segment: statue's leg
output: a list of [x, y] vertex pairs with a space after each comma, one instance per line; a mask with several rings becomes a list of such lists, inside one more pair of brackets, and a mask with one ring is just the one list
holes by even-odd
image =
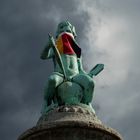
[[44, 94], [44, 98], [46, 103], [45, 102], [46, 106], [52, 105], [51, 104], [56, 92], [56, 87], [62, 83], [63, 81], [63, 77], [55, 73], [53, 73], [48, 79], [48, 81], [45, 88]]
[[72, 81], [82, 86], [83, 88], [83, 97], [81, 101], [81, 103], [88, 104], [92, 101], [94, 88], [94, 83], [93, 79], [89, 76], [87, 75], [79, 74], [75, 76], [74, 76], [72, 80], [74, 80]]

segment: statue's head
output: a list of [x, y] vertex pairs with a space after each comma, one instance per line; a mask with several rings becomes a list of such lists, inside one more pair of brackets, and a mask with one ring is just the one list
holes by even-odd
[[56, 39], [59, 35], [60, 34], [63, 32], [67, 32], [72, 33], [74, 37], [78, 36], [76, 34], [75, 27], [68, 21], [64, 21], [60, 23], [59, 23], [57, 28], [56, 37]]

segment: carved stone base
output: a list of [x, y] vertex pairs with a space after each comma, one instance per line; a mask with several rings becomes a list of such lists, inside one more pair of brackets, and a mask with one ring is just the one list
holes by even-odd
[[57, 108], [49, 112], [45, 115], [41, 116], [36, 126], [28, 130], [20, 136], [18, 140], [122, 140], [120, 134], [113, 129], [105, 126], [102, 123], [97, 117], [93, 111], [87, 106], [83, 107], [76, 105], [70, 106], [66, 106], [66, 105]]

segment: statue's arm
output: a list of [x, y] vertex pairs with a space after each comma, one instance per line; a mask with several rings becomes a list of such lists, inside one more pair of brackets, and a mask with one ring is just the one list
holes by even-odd
[[53, 57], [54, 56], [54, 52], [51, 46], [50, 41], [49, 41], [42, 52], [40, 56], [40, 58], [44, 60], [44, 59], [48, 59]]
[[78, 58], [77, 59], [79, 72], [81, 74], [87, 74], [83, 68], [82, 59], [82, 57]]
[[53, 49], [51, 48], [49, 48], [49, 49], [45, 47], [45, 48], [42, 52], [40, 56], [41, 59], [48, 59], [53, 57], [54, 55]]

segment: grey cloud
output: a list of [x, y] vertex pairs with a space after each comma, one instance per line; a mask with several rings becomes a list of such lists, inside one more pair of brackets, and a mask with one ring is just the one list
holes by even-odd
[[[99, 26], [95, 27], [94, 28], [96, 38], [93, 39], [93, 42], [95, 42], [93, 50], [95, 51], [89, 52], [96, 55], [92, 57], [96, 61], [101, 60], [105, 65], [105, 69], [103, 73], [101, 78], [97, 78], [97, 82], [94, 100], [93, 99], [93, 104], [99, 105], [98, 115], [101, 120], [106, 124], [111, 126], [119, 131], [123, 135], [124, 139], [129, 140], [133, 139], [138, 140], [140, 136], [139, 133], [139, 128], [140, 130], [139, 123], [140, 117], [139, 108], [140, 97], [139, 93], [140, 89], [139, 79], [140, 81], [139, 74], [140, 67], [139, 60], [139, 47], [140, 41], [139, 39], [140, 31], [138, 26], [140, 22], [139, 12], [140, 12], [139, 6], [139, 1], [136, 0], [132, 1], [125, 1], [127, 0], [121, 1], [109, 0], [105, 1], [101, 0], [96, 3], [96, 7], [94, 3], [93, 7], [97, 10], [96, 16], [99, 18]], [[122, 49], [120, 46], [120, 53], [117, 47], [118, 40], [120, 42], [119, 46], [123, 42]], [[96, 36], [99, 30], [104, 31], [98, 37]], [[106, 38], [107, 33], [106, 32], [111, 33], [110, 38]], [[93, 62], [88, 60], [88, 56], [86, 61], [93, 65]], [[93, 16], [92, 12], [88, 12], [91, 18]], [[104, 42], [103, 44], [95, 41], [99, 40]], [[101, 36], [102, 37], [107, 39], [105, 40], [100, 40]], [[99, 50], [100, 45], [107, 48], [100, 48]], [[125, 57], [122, 57], [121, 53], [124, 53]], [[112, 45], [114, 47], [106, 46], [108, 45]], [[101, 55], [97, 55], [99, 51]], [[125, 72], [121, 74], [121, 71], [121, 70]], [[106, 78], [105, 74], [109, 74]], [[105, 45], [106, 41], [109, 44]], [[105, 28], [100, 29], [104, 26]], [[121, 75], [119, 79], [118, 76], [120, 75]], [[113, 75], [109, 77], [112, 73]], [[105, 86], [102, 88], [103, 84]]]
[[[137, 21], [133, 19], [139, 19], [139, 14], [138, 1], [127, 1], [109, 1], [111, 0], [103, 1], [104, 0], [96, 1], [86, 1], [86, 6], [83, 10], [81, 6], [82, 0], [63, 1], [59, 0], [54, 1], [50, 0], [26, 0], [22, 1], [16, 0], [6, 0], [4, 1], [0, 0], [0, 72], [0, 90], [1, 88], [0, 107], [1, 113], [0, 120], [1, 124], [0, 131], [2, 132], [0, 135], [3, 140], [7, 140], [11, 139], [13, 140], [25, 130], [33, 126], [36, 122], [40, 115], [40, 112], [43, 99], [43, 87], [47, 79], [53, 68], [51, 60], [46, 61], [42, 61], [39, 59], [39, 55], [47, 40], [48, 31], [55, 35], [56, 25], [62, 20], [68, 19], [76, 26], [78, 37], [78, 41], [83, 48], [84, 56], [84, 62], [85, 68], [90, 69], [86, 64], [92, 65], [96, 63], [99, 58], [104, 63], [112, 60], [111, 55], [103, 50], [99, 51], [96, 45], [87, 43], [87, 35], [90, 29], [89, 27], [90, 19], [93, 15], [95, 16], [93, 25], [95, 25], [95, 32], [97, 32], [96, 28], [96, 24], [104, 22], [103, 20], [107, 17], [119, 19], [122, 18], [128, 21], [128, 29], [126, 33], [130, 35], [125, 40], [131, 49], [131, 56], [127, 63], [129, 62], [129, 66], [127, 70], [128, 77], [123, 82], [119, 81], [111, 87], [106, 81], [108, 81], [108, 77], [103, 76], [109, 69], [111, 73], [110, 67], [115, 67], [110, 65], [106, 66], [106, 70], [96, 78], [95, 97], [93, 101], [93, 104], [100, 119], [105, 123], [120, 131], [126, 140], [130, 140], [135, 138], [135, 140], [139, 139], [139, 110], [138, 106], [139, 102], [139, 73], [140, 65], [138, 64], [139, 56], [139, 31], [135, 26]], [[87, 10], [89, 6], [99, 11], [99, 14], [91, 13]], [[89, 59], [89, 54], [94, 58], [92, 62]], [[113, 36], [114, 41], [119, 37], [117, 33], [117, 36]], [[95, 42], [97, 38], [92, 37]], [[90, 51], [89, 46], [92, 46]], [[111, 80], [114, 80], [113, 76]]]
[[55, 34], [56, 26], [60, 21], [68, 19], [76, 26], [78, 37], [79, 42], [84, 37], [85, 23], [89, 18], [87, 13], [83, 11], [79, 12], [77, 8], [77, 2], [73, 0], [71, 1], [67, 0], [62, 2], [61, 0], [51, 1], [53, 0], [29, 0], [22, 1], [18, 0], [7, 0], [3, 1], [1, 0], [0, 3], [0, 67], [0, 87], [1, 91], [0, 104], [0, 113], [1, 111], [0, 120], [1, 125], [0, 129], [1, 133], [0, 135], [3, 140], [13, 140], [17, 138], [22, 132], [31, 127], [35, 124], [39, 117], [43, 100], [43, 88], [47, 79], [48, 75], [52, 72], [53, 68], [52, 62], [51, 60], [45, 61], [40, 60], [39, 56], [44, 46], [47, 41], [47, 35], [50, 31], [54, 36]]

